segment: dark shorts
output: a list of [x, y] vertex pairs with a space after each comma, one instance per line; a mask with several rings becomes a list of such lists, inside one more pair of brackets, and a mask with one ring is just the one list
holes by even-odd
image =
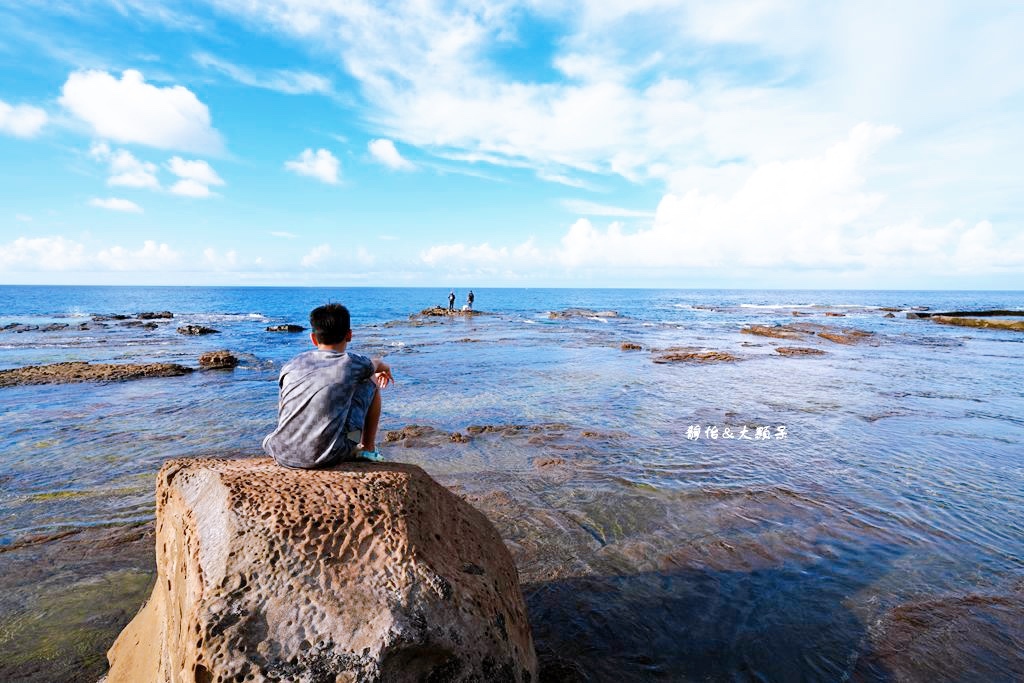
[[361, 442], [363, 426], [365, 422], [365, 418], [377, 390], [377, 384], [371, 378], [359, 384], [354, 392], [345, 426], [346, 436], [346, 444], [335, 451], [328, 460], [320, 463], [317, 468], [331, 467], [339, 463], [353, 460], [357, 457], [358, 447]]

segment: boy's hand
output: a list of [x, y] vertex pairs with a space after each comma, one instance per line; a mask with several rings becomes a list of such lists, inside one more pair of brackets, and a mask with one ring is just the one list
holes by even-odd
[[376, 360], [374, 366], [375, 364], [374, 380], [381, 389], [385, 388], [394, 382], [390, 366], [381, 360]]

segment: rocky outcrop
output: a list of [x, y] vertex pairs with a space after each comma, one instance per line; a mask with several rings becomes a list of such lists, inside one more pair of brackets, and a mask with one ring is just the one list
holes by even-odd
[[264, 329], [268, 332], [283, 332], [294, 333], [301, 332], [305, 330], [303, 326], [292, 324], [281, 324], [277, 325], [269, 326]]
[[202, 353], [199, 358], [199, 363], [201, 367], [208, 369], [232, 369], [240, 363], [237, 357], [227, 350], [218, 350]]
[[333, 470], [287, 470], [268, 460], [171, 460], [158, 474], [156, 544], [158, 576], [150, 599], [109, 650], [108, 683], [270, 680], [305, 681], [537, 681], [536, 659], [515, 566], [498, 533], [483, 515], [414, 466], [391, 463], [349, 463]]
[[968, 327], [997, 329], [1019, 331], [1024, 331], [1024, 320], [984, 319], [986, 318], [970, 318], [940, 315], [936, 314], [931, 316], [931, 320], [937, 323], [948, 325], [963, 326]]
[[622, 342], [620, 345], [620, 350], [625, 351], [637, 351], [642, 350], [642, 345], [632, 342]]
[[184, 335], [191, 335], [195, 336], [212, 334], [220, 332], [218, 330], [208, 327], [199, 325], [190, 324], [177, 327], [177, 332]]
[[74, 383], [90, 381], [120, 381], [139, 378], [180, 376], [192, 372], [192, 368], [170, 363], [130, 364], [109, 364], [81, 362], [65, 362], [48, 365], [33, 366], [4, 370], [0, 370], [0, 387], [27, 385], [67, 383]]
[[869, 340], [873, 338], [873, 333], [851, 328], [845, 328], [801, 322], [775, 326], [753, 325], [740, 329], [742, 333], [778, 338], [799, 340], [815, 336], [837, 343], [847, 345], [855, 344]]
[[174, 316], [172, 312], [168, 311], [151, 312], [142, 312], [138, 313], [137, 317], [142, 320], [165, 319], [172, 319]]

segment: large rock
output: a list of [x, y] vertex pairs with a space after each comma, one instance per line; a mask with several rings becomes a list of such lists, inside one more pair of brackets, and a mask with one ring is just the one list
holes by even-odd
[[498, 533], [481, 513], [434, 481], [416, 466], [391, 463], [349, 463], [332, 470], [287, 470], [268, 459], [224, 460], [169, 460], [158, 474], [156, 544], [158, 576], [150, 599], [109, 650], [109, 682], [201, 682], [245, 680], [332, 681], [537, 681], [536, 660], [515, 566]]
[[78, 361], [0, 370], [0, 387], [27, 385], [70, 383], [93, 381], [120, 381], [143, 378], [180, 376], [192, 372], [191, 368], [172, 363], [120, 364], [93, 363]]

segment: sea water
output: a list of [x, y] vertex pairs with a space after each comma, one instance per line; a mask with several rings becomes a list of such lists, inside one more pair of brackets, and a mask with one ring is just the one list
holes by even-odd
[[[1024, 309], [1024, 292], [475, 289], [479, 317], [409, 319], [423, 308], [447, 304], [447, 289], [0, 287], [0, 326], [68, 324], [58, 331], [0, 332], [0, 369], [56, 362], [173, 362], [194, 366], [204, 350], [229, 349], [242, 361], [236, 369], [137, 381], [0, 388], [0, 576], [0, 648], [8, 654], [0, 679], [59, 680], [68, 671], [103, 673], [103, 651], [144, 598], [153, 567], [115, 561], [126, 551], [114, 541], [84, 551], [71, 545], [96, 530], [144, 529], [153, 516], [154, 473], [168, 457], [249, 457], [276, 422], [277, 376], [284, 361], [311, 346], [307, 334], [266, 332], [266, 326], [307, 323], [308, 310], [329, 301], [345, 303], [353, 313], [353, 351], [387, 357], [397, 382], [383, 393], [382, 433], [415, 424], [441, 437], [382, 444], [386, 458], [417, 463], [491, 516], [517, 561], [545, 674], [555, 680], [1012, 680], [1024, 676], [1024, 408], [1023, 333], [947, 326], [906, 317], [907, 310]], [[845, 346], [812, 334], [800, 342], [745, 334], [744, 326], [807, 323], [871, 332], [867, 341]], [[93, 321], [93, 316], [164, 310], [175, 315], [149, 331], [124, 320]], [[735, 362], [654, 362], [668, 350], [729, 352]], [[212, 326], [217, 333], [193, 338], [175, 332], [182, 323]], [[822, 355], [783, 358], [778, 346], [816, 347]], [[93, 635], [70, 647], [62, 638], [78, 629]]]

